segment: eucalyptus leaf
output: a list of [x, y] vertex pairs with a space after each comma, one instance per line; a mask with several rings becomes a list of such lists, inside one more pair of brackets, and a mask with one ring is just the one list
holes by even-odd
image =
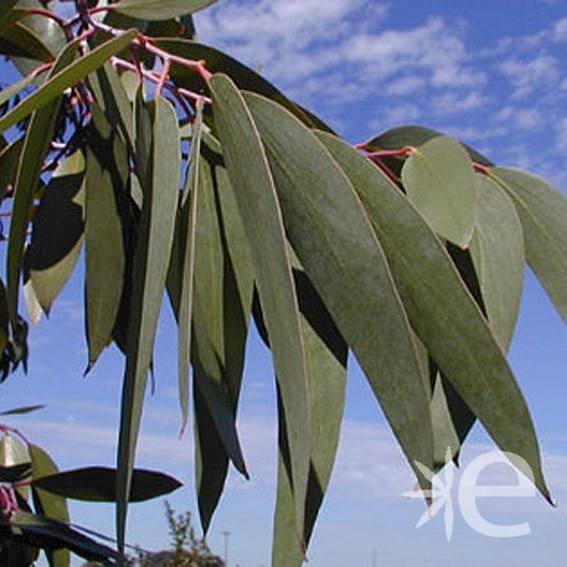
[[194, 13], [216, 2], [216, 0], [120, 0], [115, 6], [115, 10], [124, 14], [143, 20], [165, 20]]
[[510, 195], [520, 217], [524, 233], [527, 261], [543, 285], [561, 317], [567, 323], [567, 232], [564, 226], [567, 218], [567, 198], [543, 179], [530, 173], [515, 169], [500, 167], [489, 169], [489, 177]]
[[410, 199], [436, 233], [463, 248], [468, 247], [476, 220], [478, 204], [478, 194], [475, 175], [471, 161], [463, 147], [455, 140], [445, 136], [439, 136], [433, 138], [413, 151], [404, 163], [401, 174], [402, 183]]

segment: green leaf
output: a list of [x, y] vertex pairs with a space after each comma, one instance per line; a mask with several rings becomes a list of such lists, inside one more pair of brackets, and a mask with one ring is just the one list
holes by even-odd
[[71, 551], [86, 559], [103, 561], [118, 560], [118, 554], [113, 549], [98, 543], [92, 539], [71, 528], [65, 523], [47, 517], [18, 510], [11, 515], [9, 523], [11, 527], [21, 530], [28, 539], [33, 539], [33, 543], [39, 546], [54, 549], [65, 547]]
[[[426, 380], [420, 367], [409, 324], [393, 282], [384, 254], [361, 204], [350, 182], [324, 147], [311, 132], [283, 108], [266, 99], [247, 93], [246, 99], [267, 150], [284, 216], [287, 235], [303, 267], [361, 366], [412, 466], [415, 461], [432, 464], [432, 438]], [[426, 481], [416, 469], [419, 480], [427, 486]]]
[[[413, 328], [431, 356], [501, 449], [522, 456], [530, 466], [537, 486], [545, 497], [549, 498], [542, 471], [538, 444], [533, 425], [524, 399], [503, 354], [477, 305], [465, 287], [444, 247], [409, 201], [372, 163], [346, 144], [323, 133], [320, 137], [348, 176], [361, 199], [387, 256], [399, 292]], [[522, 471], [531, 476], [530, 471]]]
[[165, 20], [193, 13], [199, 11], [217, 1], [215, 0], [121, 0], [115, 6], [115, 10], [129, 16], [145, 20]]
[[35, 295], [43, 311], [48, 314], [55, 299], [72, 273], [80, 251], [83, 238], [84, 171], [85, 165], [82, 151], [78, 150], [60, 162], [49, 182], [34, 216], [31, 241], [26, 251], [28, 268]]
[[[47, 476], [42, 476], [34, 479], [33, 486], [57, 495], [77, 500], [96, 502], [116, 502], [116, 482], [117, 474], [115, 469], [104, 467], [87, 467], [57, 473], [53, 472]], [[132, 502], [138, 502], [165, 495], [172, 492], [181, 486], [181, 483], [172, 477], [162, 473], [143, 469], [134, 469], [132, 473], [132, 481], [129, 499]]]
[[[171, 54], [197, 61], [205, 60], [207, 70], [213, 73], [224, 73], [232, 79], [239, 89], [258, 93], [277, 102], [288, 109], [307, 125], [311, 127], [316, 127], [331, 132], [331, 129], [320, 120], [291, 101], [280, 91], [257, 72], [249, 68], [230, 56], [212, 47], [196, 42], [178, 39], [163, 39], [159, 38], [154, 41], [157, 46]], [[173, 63], [170, 71], [170, 75], [176, 84], [196, 92], [201, 92], [208, 87], [204, 80], [193, 70], [181, 65]]]
[[437, 136], [415, 149], [406, 161], [401, 171], [401, 179], [408, 196], [414, 205], [422, 214], [430, 226], [436, 233], [463, 248], [467, 248], [471, 238], [476, 219], [478, 204], [478, 194], [475, 175], [471, 161], [463, 147], [456, 140], [443, 136]]
[[567, 198], [544, 180], [532, 174], [511, 168], [496, 167], [489, 170], [490, 178], [506, 191], [512, 199], [518, 212], [524, 232], [527, 261], [548, 293], [555, 307], [565, 322], [567, 322]]
[[128, 157], [123, 143], [115, 129], [111, 128], [97, 105], [93, 103], [92, 110], [93, 117], [88, 138], [85, 189], [86, 193], [85, 206], [86, 284], [85, 288], [86, 330], [88, 348], [89, 368], [93, 365], [103, 349], [109, 344], [117, 316], [123, 288], [125, 265], [124, 250], [119, 202], [125, 200], [126, 187], [128, 171]]
[[0, 91], [0, 105], [1, 105], [8, 101], [19, 92], [32, 83], [35, 77], [34, 75], [29, 75], [24, 77], [20, 80], [13, 83]]
[[[195, 382], [195, 467], [198, 492], [199, 511], [203, 528], [206, 533], [223, 490], [230, 458], [242, 474], [247, 474], [243, 458], [240, 454], [238, 438], [235, 428], [235, 418], [243, 371], [248, 322], [251, 307], [253, 284], [253, 269], [245, 233], [238, 210], [236, 200], [220, 155], [208, 147], [212, 141], [209, 136], [206, 146], [202, 148], [210, 170], [200, 176], [203, 181], [210, 179], [208, 191], [214, 194], [219, 217], [218, 222], [211, 223], [218, 228], [222, 227], [222, 234], [216, 235], [199, 230], [202, 240], [199, 246], [201, 261], [212, 266], [218, 262], [222, 286], [219, 290], [217, 285], [206, 286], [213, 274], [208, 270], [208, 277], [204, 277], [203, 269], [199, 269], [199, 290], [194, 316], [195, 334], [195, 353], [200, 353], [201, 365], [200, 374], [206, 368], [208, 376], [204, 377], [220, 386], [209, 391], [222, 397], [216, 403], [227, 407], [224, 413], [217, 412], [218, 428], [212, 417], [214, 399], [207, 403], [197, 382]], [[207, 263], [207, 246], [206, 240], [208, 236], [222, 248], [221, 254], [210, 254], [218, 260]], [[213, 324], [204, 324], [217, 312], [220, 319]], [[221, 309], [208, 307], [217, 296]], [[222, 421], [223, 414], [227, 418], [224, 427]]]
[[[414, 125], [403, 125], [405, 126], [396, 127], [385, 131], [366, 142], [366, 147], [370, 150], [376, 151], [387, 150], [395, 150], [400, 149], [406, 146], [412, 146], [417, 147], [422, 145], [434, 138], [442, 135], [442, 133], [425, 127]], [[465, 144], [462, 144], [469, 154], [472, 160], [486, 166], [494, 165], [488, 159], [478, 152]]]
[[159, 97], [151, 105], [153, 112], [149, 170], [144, 180], [150, 181], [145, 188], [143, 207], [140, 220], [139, 233], [134, 262], [133, 284], [128, 332], [126, 366], [123, 385], [118, 454], [117, 496], [117, 534], [120, 550], [124, 548], [126, 513], [136, 446], [148, 373], [150, 367], [157, 322], [164, 289], [172, 244], [179, 190], [180, 157], [178, 123], [174, 108], [166, 99]]
[[[69, 516], [67, 508], [66, 500], [60, 496], [47, 493], [42, 490], [37, 488], [37, 483], [40, 478], [58, 473], [58, 468], [48, 454], [43, 449], [31, 443], [28, 447], [30, 453], [32, 470], [32, 491], [35, 509], [37, 513], [47, 516], [53, 519], [65, 522], [69, 522]], [[51, 550], [46, 550], [50, 565], [53, 567], [68, 567], [70, 560], [68, 550], [63, 549], [53, 551]]]
[[194, 294], [194, 277], [197, 215], [200, 208], [199, 204], [200, 194], [200, 154], [202, 119], [202, 105], [198, 105], [193, 131], [187, 176], [182, 198], [182, 209], [179, 214], [180, 227], [183, 232], [182, 240], [184, 247], [181, 253], [180, 263], [181, 271], [179, 275], [181, 279], [178, 315], [178, 375], [179, 399], [181, 410], [181, 432], [185, 429], [187, 423], [189, 411], [189, 371], [191, 356], [191, 331]]
[[9, 415], [20, 415], [30, 413], [44, 408], [46, 405], [33, 405], [31, 406], [24, 406], [1, 412], [0, 411], [0, 415], [6, 416]]
[[296, 528], [299, 535], [303, 533], [305, 501], [309, 467], [309, 421], [305, 354], [301, 334], [297, 300], [294, 289], [281, 212], [264, 149], [244, 100], [230, 79], [224, 75], [214, 75], [209, 83], [214, 99], [213, 111], [225, 161], [247, 237], [254, 266], [255, 277], [270, 339], [273, 359], [283, 405], [286, 411], [286, 424], [290, 439], [290, 457], [296, 507]]
[[77, 59], [74, 63], [70, 64], [69, 55], [77, 49], [79, 41], [77, 40], [69, 44], [58, 58], [48, 80], [34, 92], [22, 101], [0, 119], [0, 132], [4, 131], [14, 125], [37, 109], [46, 105], [62, 94], [67, 88], [72, 87], [106, 62], [108, 58], [123, 50], [136, 36], [136, 30], [130, 30], [118, 37], [111, 39], [95, 48], [90, 53]]
[[481, 291], [483, 302], [490, 325], [502, 349], [506, 352], [511, 341], [517, 318], [523, 286], [525, 257], [523, 232], [521, 223], [512, 201], [495, 183], [485, 176], [477, 174], [480, 200], [477, 221], [470, 248]]
[[24, 141], [24, 137], [23, 136], [8, 144], [0, 153], [0, 200], [3, 200], [6, 194], [14, 185]]
[[36, 34], [21, 22], [15, 22], [14, 24], [3, 29], [0, 33], [0, 54], [12, 57], [19, 57], [48, 63], [53, 61], [54, 57], [50, 50]]
[[[304, 537], [307, 546], [328, 485], [337, 449], [344, 404], [346, 379], [347, 347], [326, 308], [303, 271], [296, 269], [294, 275], [302, 317], [302, 329], [307, 358], [312, 438], [310, 472], [305, 512], [306, 518]], [[278, 488], [274, 524], [272, 562], [273, 566], [299, 567], [303, 563], [304, 554], [298, 541], [293, 521], [294, 515], [293, 492], [288, 474], [288, 457], [285, 450], [287, 444], [285, 423], [280, 419], [280, 455], [278, 469]]]

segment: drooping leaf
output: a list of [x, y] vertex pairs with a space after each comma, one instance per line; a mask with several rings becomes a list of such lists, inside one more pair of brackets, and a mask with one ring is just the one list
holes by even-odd
[[[304, 537], [307, 546], [329, 481], [336, 454], [343, 413], [346, 377], [347, 346], [338, 331], [326, 308], [303, 271], [295, 268], [294, 275], [302, 317], [302, 329], [306, 352], [309, 383], [309, 396], [312, 430], [311, 462], [305, 512], [306, 518]], [[280, 421], [280, 453], [278, 469], [278, 487], [274, 523], [272, 561], [272, 566], [300, 567], [304, 559], [304, 554], [297, 538], [293, 521], [293, 492], [287, 472], [288, 466], [285, 448], [287, 444], [285, 422]]]
[[409, 201], [372, 163], [346, 144], [325, 134], [319, 134], [321, 139], [347, 174], [361, 199], [387, 256], [399, 292], [413, 328], [436, 363], [500, 448], [523, 457], [531, 467], [536, 485], [545, 497], [549, 498], [542, 471], [538, 444], [533, 425], [523, 397], [502, 352], [477, 305], [463, 284], [444, 247]]
[[209, 82], [214, 99], [214, 117], [226, 165], [248, 241], [254, 266], [255, 277], [270, 339], [275, 370], [286, 415], [286, 423], [289, 436], [291, 470], [296, 508], [296, 526], [298, 537], [302, 536], [304, 524], [304, 510], [309, 468], [309, 418], [305, 354], [301, 336], [299, 315], [280, 208], [264, 150], [253, 121], [242, 97], [232, 81], [226, 75], [214, 75]]
[[216, 2], [216, 0], [121, 0], [115, 5], [115, 10], [127, 15], [144, 20], [164, 20], [189, 14], [194, 13]]
[[4, 131], [32, 113], [37, 109], [43, 107], [58, 97], [68, 88], [73, 86], [101, 66], [111, 57], [126, 47], [136, 35], [136, 30], [131, 30], [119, 36], [111, 39], [95, 48], [91, 52], [70, 64], [69, 55], [75, 52], [80, 41], [76, 40], [69, 44], [58, 58], [52, 71], [47, 81], [31, 94], [23, 100], [0, 119], [0, 132]]
[[[267, 150], [284, 216], [287, 235], [310, 280], [327, 307], [340, 332], [357, 358], [412, 467], [415, 461], [432, 464], [432, 437], [426, 380], [418, 361], [412, 334], [383, 252], [360, 202], [350, 182], [314, 134], [283, 108], [257, 95], [246, 93], [245, 97]], [[416, 469], [419, 480], [426, 486], [427, 482]]]
[[134, 263], [133, 284], [128, 332], [126, 366], [123, 385], [118, 453], [117, 498], [117, 537], [120, 550], [124, 547], [126, 514], [135, 452], [148, 373], [150, 367], [158, 316], [165, 285], [172, 242], [179, 191], [180, 150], [177, 117], [171, 103], [159, 96], [151, 105], [152, 114], [151, 151], [149, 169], [144, 181], [146, 183], [139, 235]]
[[178, 392], [181, 411], [181, 432], [185, 429], [187, 423], [189, 411], [189, 371], [191, 356], [191, 339], [192, 317], [194, 297], [194, 277], [197, 217], [199, 209], [200, 189], [200, 154], [202, 123], [202, 105], [198, 105], [194, 126], [186, 181], [181, 202], [181, 209], [179, 213], [180, 227], [184, 233], [181, 239], [185, 246], [181, 249], [180, 266], [181, 270], [178, 276], [180, 279], [178, 309]]
[[490, 178], [507, 192], [512, 199], [520, 217], [524, 233], [527, 261], [544, 287], [561, 317], [567, 322], [567, 233], [565, 226], [567, 215], [567, 198], [544, 180], [535, 175], [512, 168], [496, 167], [489, 170]]
[[[210, 178], [208, 191], [213, 195], [219, 217], [218, 222], [212, 224], [222, 232], [211, 239], [222, 246], [220, 262], [222, 288], [217, 292], [221, 307], [219, 315], [221, 319], [212, 325], [204, 325], [210, 316], [208, 305], [215, 297], [215, 293], [208, 293], [218, 289], [217, 285], [207, 288], [206, 281], [210, 281], [211, 272], [203, 279], [203, 270], [199, 269], [200, 294], [196, 296], [197, 302], [194, 316], [195, 334], [195, 352], [201, 352], [201, 373], [206, 367], [208, 378], [222, 387], [213, 389], [211, 393], [220, 395], [220, 409], [226, 406], [228, 410], [217, 414], [218, 428], [211, 416], [214, 399], [208, 403], [195, 383], [195, 469], [198, 492], [199, 511], [203, 528], [206, 532], [222, 493], [228, 470], [229, 458], [242, 473], [247, 473], [240, 451], [237, 433], [235, 429], [235, 418], [242, 378], [248, 321], [251, 308], [253, 284], [253, 270], [247, 242], [233, 191], [219, 153], [220, 149], [208, 135], [207, 144], [203, 146], [204, 158], [210, 170], [200, 177], [204, 181]], [[208, 233], [201, 230], [200, 234], [201, 262], [206, 262]], [[225, 427], [230, 426], [223, 439], [219, 433], [223, 431], [221, 418], [225, 415]], [[228, 442], [232, 439], [236, 440], [238, 444]], [[214, 345], [221, 345], [215, 351]]]
[[[116, 470], [108, 467], [87, 467], [57, 473], [53, 472], [48, 475], [34, 478], [33, 486], [57, 495], [78, 500], [97, 502], [116, 502]], [[132, 475], [132, 481], [129, 501], [134, 502], [143, 501], [170, 493], [180, 487], [181, 483], [172, 477], [160, 472], [141, 469], [134, 469]]]
[[55, 125], [56, 116], [59, 108], [59, 102], [57, 100], [34, 113], [27, 128], [19, 161], [14, 184], [14, 196], [10, 226], [7, 257], [7, 282], [8, 304], [12, 325], [16, 322], [18, 307], [18, 295], [24, 243], [28, 225], [33, 196], [38, 183], [38, 179]]
[[0, 33], [0, 54], [12, 57], [18, 57], [43, 62], [53, 62], [54, 56], [44, 43], [41, 37], [38, 37], [34, 32], [21, 22], [14, 22], [13, 25], [4, 28]]
[[477, 175], [479, 190], [479, 208], [477, 222], [471, 243], [470, 249], [479, 283], [485, 309], [491, 327], [502, 349], [506, 352], [511, 341], [517, 318], [523, 285], [525, 257], [523, 232], [521, 223], [511, 199], [493, 182], [485, 176]]
[[63, 522], [20, 510], [13, 513], [9, 522], [12, 527], [21, 530], [26, 537], [36, 545], [50, 549], [66, 548], [80, 556], [86, 559], [98, 561], [112, 562], [118, 559], [118, 554], [113, 549], [101, 544], [73, 529]]
[[55, 299], [65, 284], [74, 269], [82, 244], [84, 225], [83, 220], [84, 188], [83, 184], [85, 165], [82, 151], [78, 150], [62, 161], [54, 172], [44, 193], [33, 219], [31, 243], [26, 250], [28, 268], [35, 295], [44, 312], [48, 314]]
[[[417, 147], [422, 145], [434, 138], [441, 135], [441, 132], [417, 125], [406, 125], [389, 129], [372, 138], [366, 143], [366, 147], [371, 150], [377, 151], [384, 150], [395, 150], [400, 149], [406, 146], [412, 146]], [[472, 160], [486, 166], [494, 165], [484, 156], [469, 146], [462, 144], [470, 156]]]
[[24, 140], [23, 136], [8, 144], [0, 153], [0, 200], [3, 200], [7, 192], [13, 187], [17, 172]]
[[[314, 127], [331, 132], [331, 129], [311, 113], [307, 112], [291, 101], [280, 91], [257, 72], [247, 67], [227, 54], [212, 47], [196, 42], [178, 39], [165, 39], [159, 38], [155, 40], [157, 46], [172, 54], [181, 56], [196, 61], [205, 60], [207, 70], [213, 73], [224, 73], [230, 76], [239, 89], [255, 92], [273, 100], [287, 108], [310, 127]], [[204, 89], [208, 89], [207, 84], [198, 74], [184, 66], [173, 63], [171, 69], [170, 74], [177, 85], [184, 87], [195, 92], [200, 92]]]
[[91, 367], [101, 352], [110, 341], [118, 312], [123, 288], [125, 265], [124, 250], [119, 202], [126, 199], [126, 187], [128, 171], [128, 160], [124, 144], [116, 132], [109, 124], [95, 103], [92, 108], [93, 118], [87, 141], [87, 161], [85, 187], [85, 235], [86, 257], [85, 316], [89, 363]]
[[[57, 495], [47, 493], [37, 487], [37, 483], [40, 478], [58, 473], [58, 469], [56, 465], [47, 453], [43, 449], [31, 443], [28, 447], [31, 459], [32, 473], [32, 493], [36, 512], [53, 519], [65, 522], [69, 522], [69, 515], [65, 498]], [[46, 550], [49, 561], [51, 567], [68, 567], [70, 560], [68, 549], [59, 549], [57, 550]]]
[[463, 147], [455, 140], [445, 136], [437, 136], [415, 149], [407, 159], [402, 169], [401, 176], [403, 185], [410, 199], [436, 233], [462, 248], [466, 248], [470, 241], [476, 220], [478, 204], [478, 194], [475, 175], [471, 161]]

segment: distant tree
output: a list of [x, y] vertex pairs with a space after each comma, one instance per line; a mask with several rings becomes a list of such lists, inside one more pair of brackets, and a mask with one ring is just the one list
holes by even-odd
[[[0, 6], [0, 52], [22, 76], [0, 92], [0, 187], [8, 222], [5, 284], [0, 285], [0, 353], [4, 378], [27, 358], [27, 323], [19, 308], [22, 288], [31, 321], [49, 311], [84, 249], [86, 339], [89, 371], [107, 346], [113, 342], [125, 355], [116, 471], [93, 468], [42, 481], [42, 488], [69, 497], [115, 500], [118, 552], [124, 552], [128, 503], [147, 485], [146, 498], [163, 489], [163, 476], [146, 483], [143, 471], [132, 471], [161, 300], [167, 295], [178, 324], [179, 399], [182, 427], [188, 422], [191, 378], [198, 502], [202, 527], [207, 531], [225, 485], [229, 463], [248, 477], [237, 429], [237, 412], [249, 322], [252, 318], [274, 357], [279, 423], [279, 466], [272, 563], [277, 567], [301, 565], [332, 470], [343, 412], [348, 351], [354, 353], [422, 488], [428, 490], [431, 479], [417, 463], [436, 471], [458, 456], [468, 432], [477, 418], [500, 448], [518, 456], [515, 462], [549, 501], [532, 419], [505, 356], [516, 321], [526, 261], [539, 278], [561, 316], [567, 321], [567, 200], [544, 180], [525, 172], [494, 165], [488, 158], [448, 136], [415, 125], [392, 129], [353, 146], [340, 139], [321, 119], [293, 102], [260, 75], [222, 52], [194, 41], [191, 14], [214, 0], [75, 0], [75, 14], [62, 18], [61, 2], [7, 0]], [[2, 542], [24, 536], [39, 549], [77, 544], [60, 526], [47, 534], [40, 508], [25, 521], [44, 523], [25, 535], [19, 505], [4, 510]]]
[[171, 540], [171, 549], [157, 552], [141, 552], [138, 561], [141, 567], [224, 567], [224, 561], [212, 553], [205, 540], [197, 535], [192, 523], [192, 516], [189, 511], [182, 514], [176, 514], [172, 507], [166, 502], [166, 514]]

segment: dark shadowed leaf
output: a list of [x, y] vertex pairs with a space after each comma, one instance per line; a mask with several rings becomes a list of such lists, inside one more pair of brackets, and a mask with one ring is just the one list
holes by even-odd
[[[412, 467], [415, 461], [432, 464], [432, 437], [426, 379], [420, 366], [408, 321], [396, 290], [383, 252], [360, 202], [347, 178], [325, 148], [309, 130], [283, 108], [264, 98], [246, 92], [246, 99], [267, 150], [283, 212], [288, 237], [310, 280], [326, 305], [340, 332], [358, 360]], [[427, 481], [416, 471], [422, 483], [427, 486]]]
[[51, 62], [54, 58], [53, 54], [45, 44], [42, 38], [38, 36], [31, 29], [21, 22], [16, 22], [10, 26], [3, 29], [0, 33], [0, 53], [12, 57], [18, 57], [43, 62]]
[[466, 248], [470, 241], [476, 219], [478, 204], [478, 195], [475, 175], [471, 161], [463, 147], [455, 140], [445, 136], [437, 136], [415, 149], [404, 163], [401, 174], [403, 185], [410, 199], [436, 233], [462, 248]]
[[514, 169], [499, 167], [490, 169], [489, 176], [510, 195], [518, 211], [524, 232], [527, 261], [543, 285], [560, 315], [567, 323], [567, 231], [565, 227], [567, 216], [567, 200], [565, 196], [541, 178], [529, 173]]
[[116, 5], [115, 10], [127, 15], [144, 20], [165, 20], [185, 15], [196, 12], [216, 2], [216, 0], [121, 0]]
[[62, 289], [74, 269], [81, 247], [83, 236], [84, 176], [85, 166], [83, 152], [78, 150], [62, 161], [49, 181], [33, 219], [31, 243], [26, 251], [30, 280], [36, 297], [43, 311], [48, 314], [55, 299]]
[[310, 423], [309, 418], [305, 354], [301, 334], [298, 306], [293, 283], [281, 212], [265, 153], [257, 131], [244, 101], [232, 81], [224, 75], [214, 75], [209, 84], [215, 101], [214, 110], [215, 123], [227, 168], [247, 237], [254, 266], [255, 277], [269, 335], [275, 370], [286, 415], [286, 423], [289, 436], [290, 458], [296, 508], [296, 529], [300, 538], [304, 527], [304, 510], [309, 468]]
[[8, 191], [12, 188], [15, 181], [24, 140], [24, 136], [7, 145], [0, 153], [0, 200], [2, 200]]
[[495, 183], [485, 176], [477, 175], [479, 190], [479, 208], [477, 221], [470, 248], [479, 284], [485, 310], [491, 327], [502, 349], [506, 352], [511, 341], [517, 318], [523, 286], [525, 258], [524, 237], [521, 223], [512, 201]]
[[28, 406], [20, 407], [5, 411], [0, 412], [0, 414], [5, 416], [10, 415], [21, 415], [37, 411], [38, 410], [43, 409], [46, 405], [34, 405]]
[[124, 547], [127, 505], [145, 390], [152, 357], [154, 339], [166, 278], [172, 244], [179, 193], [179, 180], [180, 158], [178, 123], [174, 108], [165, 98], [159, 97], [151, 104], [152, 122], [150, 163], [144, 179], [146, 183], [139, 235], [134, 261], [133, 284], [128, 332], [126, 366], [123, 385], [118, 453], [117, 498], [117, 537], [120, 550]]
[[115, 550], [101, 544], [71, 528], [65, 523], [52, 519], [20, 510], [13, 513], [10, 519], [10, 525], [22, 531], [27, 539], [36, 545], [50, 549], [57, 549], [65, 547], [80, 556], [86, 559], [112, 562], [118, 559], [118, 555]]
[[[100, 502], [116, 502], [116, 480], [117, 474], [115, 469], [104, 467], [89, 467], [65, 471], [57, 474], [53, 473], [34, 480], [33, 485], [38, 488], [64, 497], [78, 500]], [[129, 501], [138, 502], [165, 495], [172, 492], [181, 486], [181, 483], [172, 477], [162, 473], [143, 469], [134, 469], [132, 475], [132, 481]]]
[[549, 496], [542, 473], [538, 443], [527, 407], [513, 375], [482, 313], [460, 278], [444, 247], [408, 200], [372, 163], [346, 144], [322, 133], [321, 138], [331, 151], [351, 180], [361, 199], [387, 255], [396, 284], [413, 327], [431, 356], [501, 449], [522, 456], [530, 466], [537, 486], [545, 497]]

